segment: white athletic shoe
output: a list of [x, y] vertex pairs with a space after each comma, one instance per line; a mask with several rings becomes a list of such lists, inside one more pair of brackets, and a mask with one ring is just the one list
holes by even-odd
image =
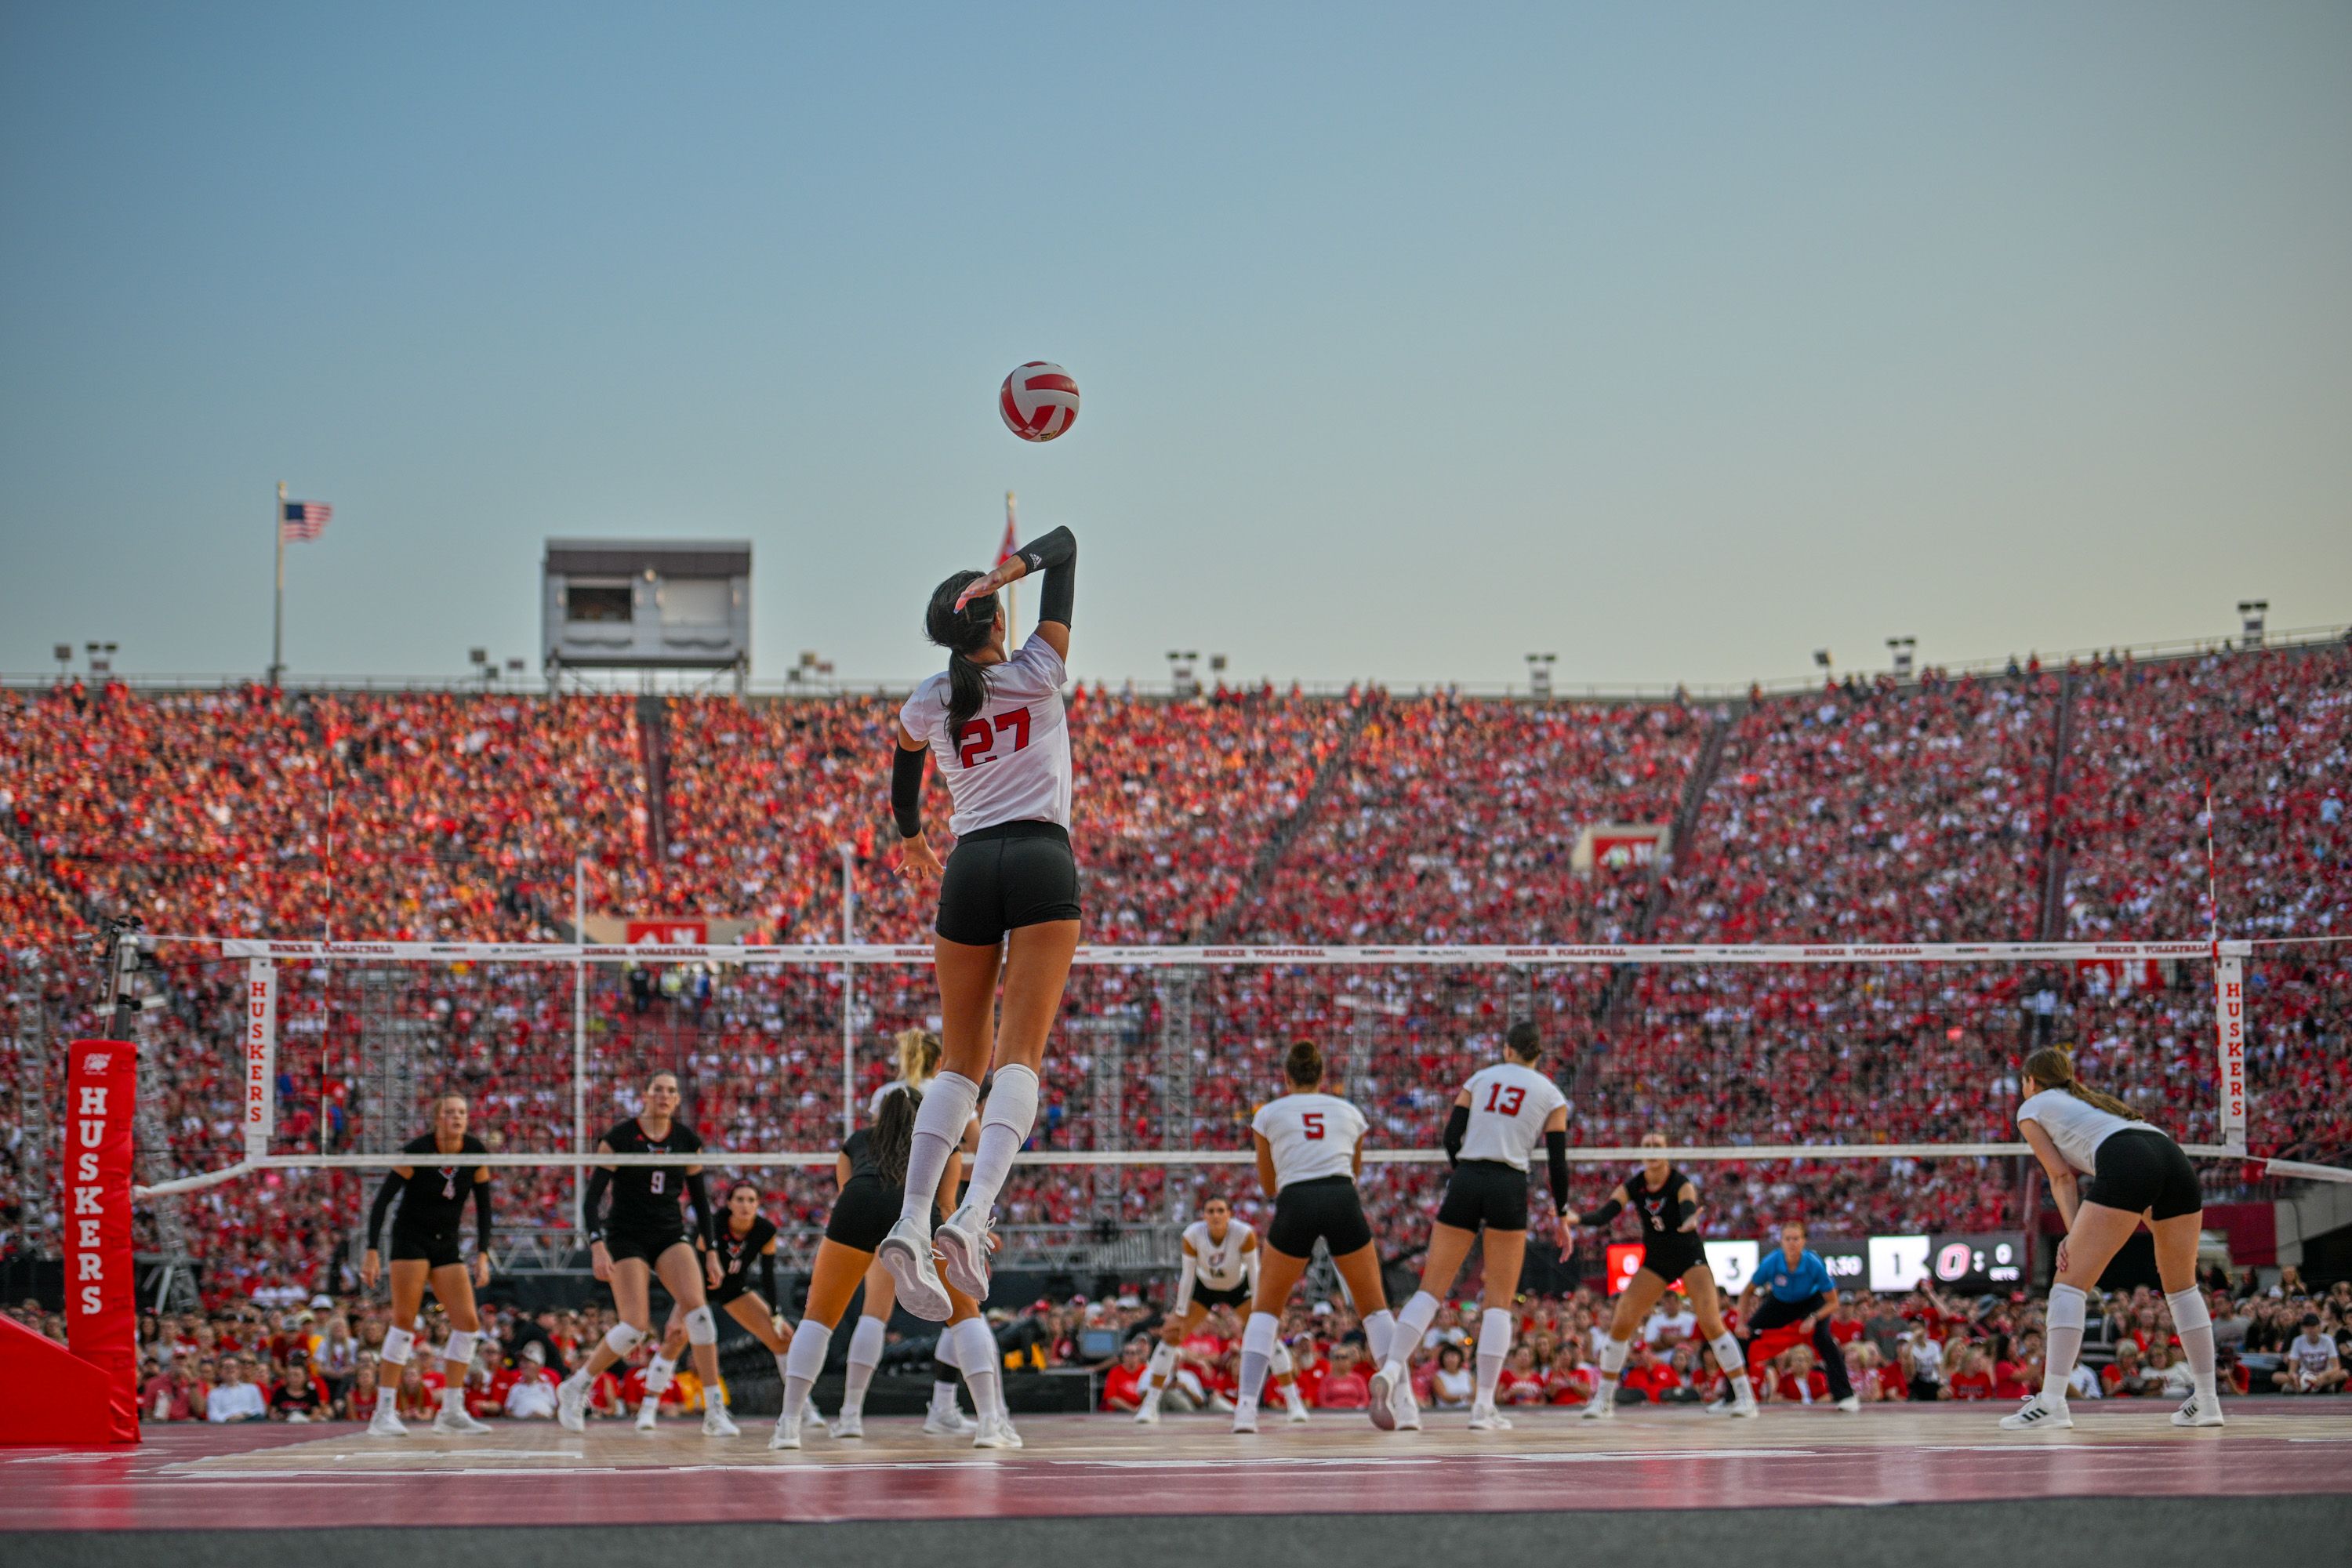
[[837, 1436], [812, 1403], [803, 1407], [803, 1429], [817, 1436]]
[[923, 1428], [924, 1434], [960, 1436], [974, 1434], [981, 1429], [979, 1424], [963, 1413], [959, 1405], [942, 1408], [935, 1407], [927, 1413]]
[[1612, 1419], [1615, 1412], [1614, 1389], [1611, 1387], [1597, 1391], [1581, 1412], [1581, 1418], [1587, 1420], [1601, 1420]]
[[658, 1409], [658, 1396], [642, 1400], [634, 1423], [635, 1431], [642, 1433], [653, 1433], [657, 1429]]
[[368, 1426], [367, 1435], [372, 1437], [401, 1437], [408, 1435], [406, 1426], [400, 1419], [393, 1404], [385, 1402], [379, 1405]]
[[997, 1415], [982, 1419], [972, 1441], [973, 1448], [1018, 1449], [1024, 1446], [1006, 1415]]
[[1391, 1403], [1396, 1431], [1422, 1431], [1421, 1412], [1409, 1379], [1400, 1381]]
[[2169, 1418], [2173, 1426], [2188, 1427], [2221, 1426], [2227, 1424], [2218, 1395], [2208, 1401], [2201, 1394], [2193, 1394], [2179, 1406]]
[[2017, 1431], [2063, 1428], [2071, 1428], [2074, 1425], [2067, 1404], [2063, 1398], [2053, 1400], [2042, 1394], [2026, 1398], [2018, 1412], [2001, 1419], [2000, 1426], [2003, 1430]]
[[1852, 1394], [1835, 1402], [1835, 1408], [1842, 1413], [1850, 1414], [1858, 1413], [1862, 1407], [1862, 1401], [1859, 1394]]
[[558, 1384], [558, 1422], [565, 1430], [576, 1433], [584, 1432], [584, 1407], [588, 1390], [586, 1385], [568, 1379]]
[[935, 1322], [945, 1322], [952, 1306], [940, 1278], [933, 1258], [931, 1237], [919, 1222], [903, 1217], [896, 1223], [877, 1249], [877, 1255], [895, 1281], [897, 1300], [918, 1317]]
[[701, 1432], [707, 1437], [733, 1437], [740, 1436], [740, 1427], [733, 1421], [724, 1402], [716, 1398], [706, 1398]]
[[941, 1259], [946, 1280], [978, 1302], [986, 1300], [990, 1288], [990, 1260], [988, 1240], [992, 1224], [991, 1216], [967, 1203], [951, 1214], [933, 1233], [933, 1244]]
[[1757, 1418], [1760, 1414], [1760, 1409], [1752, 1386], [1744, 1376], [1736, 1380], [1733, 1401], [1726, 1415], [1734, 1418]]
[[1255, 1434], [1258, 1430], [1257, 1417], [1258, 1408], [1255, 1403], [1245, 1401], [1235, 1404], [1232, 1431], [1236, 1434]]
[[1502, 1415], [1490, 1405], [1474, 1405], [1468, 1423], [1468, 1429], [1475, 1431], [1496, 1431], [1512, 1429], [1514, 1424]]
[[780, 1415], [769, 1446], [772, 1450], [799, 1450], [802, 1447], [802, 1424], [799, 1418], [787, 1415]]
[[845, 1410], [831, 1422], [830, 1436], [836, 1439], [863, 1438], [862, 1413]]
[[1288, 1423], [1296, 1425], [1307, 1424], [1311, 1417], [1299, 1394], [1294, 1387], [1284, 1394]]
[[474, 1417], [461, 1406], [453, 1408], [446, 1406], [436, 1415], [432, 1428], [434, 1434], [444, 1436], [481, 1436], [489, 1434], [492, 1428]]
[[1160, 1424], [1161, 1416], [1158, 1397], [1148, 1395], [1141, 1402], [1134, 1415], [1135, 1424], [1146, 1426], [1156, 1426]]
[[1393, 1394], [1404, 1382], [1401, 1366], [1396, 1362], [1384, 1362], [1374, 1373], [1370, 1381], [1370, 1393], [1367, 1409], [1370, 1419], [1376, 1427], [1383, 1431], [1393, 1430], [1397, 1424]]

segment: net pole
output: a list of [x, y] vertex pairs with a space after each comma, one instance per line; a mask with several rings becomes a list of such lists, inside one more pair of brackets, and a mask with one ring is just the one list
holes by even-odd
[[[586, 1094], [585, 987], [586, 962], [584, 957], [574, 957], [572, 1067], [572, 1112], [574, 1153], [586, 1153]], [[588, 938], [584, 924], [584, 858], [575, 855], [573, 883], [574, 943], [583, 945]], [[584, 1169], [575, 1168], [572, 1174], [573, 1228], [578, 1246], [584, 1246]]]
[[[855, 1132], [854, 1075], [854, 992], [856, 970], [854, 962], [845, 961], [842, 971], [841, 1037], [842, 1135], [845, 1142]], [[845, 842], [839, 846], [842, 868], [842, 939], [845, 948], [855, 945], [855, 892], [853, 876], [854, 846]]]

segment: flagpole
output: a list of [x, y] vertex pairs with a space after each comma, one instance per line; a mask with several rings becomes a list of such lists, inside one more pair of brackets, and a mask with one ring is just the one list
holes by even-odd
[[284, 571], [284, 514], [287, 485], [281, 480], [277, 483], [277, 498], [273, 514], [276, 557], [272, 654], [269, 671], [269, 685], [273, 690], [278, 689], [282, 669], [282, 639]]
[[[1007, 585], [1006, 623], [1006, 645], [1009, 651], [1017, 647], [1017, 582]], [[1016, 523], [1016, 497], [1013, 491], [1008, 490], [1005, 497], [1007, 538], [1016, 549], [1018, 542]]]

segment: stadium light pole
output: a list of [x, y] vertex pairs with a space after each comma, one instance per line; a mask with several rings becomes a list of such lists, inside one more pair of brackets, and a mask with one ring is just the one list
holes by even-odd
[[[587, 1109], [586, 1102], [585, 980], [586, 963], [584, 957], [574, 957], [572, 1113], [575, 1153], [586, 1153]], [[584, 922], [584, 857], [575, 855], [573, 883], [573, 942], [576, 947], [588, 941]], [[576, 1245], [585, 1247], [588, 1244], [584, 1232], [584, 1167], [574, 1166], [572, 1183]]]
[[281, 479], [276, 486], [276, 500], [272, 513], [272, 528], [276, 554], [272, 651], [268, 683], [273, 691], [279, 688], [283, 667], [282, 657], [283, 593], [284, 589], [284, 512], [287, 487]]
[[[842, 970], [842, 1003], [841, 1027], [842, 1040], [843, 1135], [845, 1141], [856, 1130], [854, 1095], [854, 1000], [855, 965], [845, 956]], [[843, 904], [842, 909], [842, 941], [845, 948], [855, 943], [854, 845], [845, 842], [839, 846], [842, 867]]]

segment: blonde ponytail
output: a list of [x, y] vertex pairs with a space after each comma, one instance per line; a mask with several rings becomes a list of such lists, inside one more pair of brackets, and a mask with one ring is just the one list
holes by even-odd
[[2060, 1047], [2045, 1047], [2032, 1053], [2026, 1058], [2023, 1068], [2025, 1076], [2046, 1089], [2063, 1089], [2095, 1108], [2127, 1120], [2141, 1120], [2138, 1113], [2116, 1097], [2084, 1087], [2075, 1077], [2070, 1052]]

